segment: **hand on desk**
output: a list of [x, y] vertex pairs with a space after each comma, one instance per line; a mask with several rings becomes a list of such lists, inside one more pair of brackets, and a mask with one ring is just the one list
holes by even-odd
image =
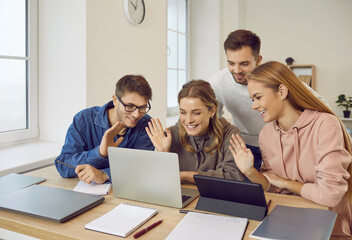
[[272, 173], [264, 173], [263, 175], [265, 176], [270, 183], [271, 184], [279, 188], [284, 189], [286, 188], [285, 182], [286, 184], [286, 179], [284, 179]]
[[196, 174], [197, 174], [197, 172], [191, 171], [180, 171], [180, 180], [183, 181], [192, 182], [190, 183], [195, 183], [193, 176]]
[[96, 183], [101, 184], [106, 182], [109, 178], [106, 173], [100, 170], [99, 170], [92, 166], [88, 164], [83, 164], [85, 165], [78, 165], [75, 169], [76, 174], [78, 175], [79, 179], [89, 184], [93, 181]]
[[122, 142], [123, 138], [124, 137], [119, 137], [115, 143], [114, 139], [116, 135], [121, 134], [122, 131], [124, 131], [125, 125], [124, 123], [120, 122], [116, 122], [112, 127], [107, 130], [104, 134], [100, 144], [99, 151], [100, 155], [105, 158], [108, 156], [108, 147], [116, 147]]
[[278, 176], [272, 173], [263, 173], [263, 174], [270, 183], [271, 184], [281, 189], [286, 189], [290, 191], [299, 195], [301, 195], [301, 188], [303, 187], [303, 183], [302, 183], [288, 179], [285, 179]]

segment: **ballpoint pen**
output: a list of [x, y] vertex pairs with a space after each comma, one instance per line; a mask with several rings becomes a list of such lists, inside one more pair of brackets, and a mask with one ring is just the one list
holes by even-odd
[[267, 204], [267, 208], [269, 208], [271, 204], [272, 200], [270, 199]]
[[75, 169], [75, 167], [73, 166], [58, 160], [55, 161], [57, 162], [64, 165], [73, 169]]
[[147, 232], [148, 231], [149, 231], [157, 226], [163, 222], [163, 220], [160, 220], [152, 224], [146, 228], [145, 228], [133, 235], [134, 238], [137, 238], [141, 236]]

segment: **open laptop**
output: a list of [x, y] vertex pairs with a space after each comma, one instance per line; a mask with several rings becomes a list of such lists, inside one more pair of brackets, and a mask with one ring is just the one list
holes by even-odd
[[133, 149], [109, 147], [108, 151], [110, 168], [113, 188], [113, 192], [116, 197], [168, 206], [178, 208], [183, 208], [197, 197], [199, 194], [197, 189], [181, 188], [178, 155], [174, 153], [152, 151]]

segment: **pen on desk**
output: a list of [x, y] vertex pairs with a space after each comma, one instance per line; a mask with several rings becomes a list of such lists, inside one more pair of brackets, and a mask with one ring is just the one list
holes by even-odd
[[58, 160], [56, 160], [57, 162], [64, 165], [73, 169], [75, 169], [75, 167], [73, 166]]
[[180, 209], [179, 212], [181, 213], [185, 213], [186, 214], [190, 212], [198, 213], [205, 214], [211, 214], [211, 213], [196, 211], [186, 210]]
[[192, 211], [180, 209], [179, 211], [180, 213], [184, 213], [187, 214], [188, 212], [192, 212]]
[[147, 232], [148, 231], [149, 231], [157, 226], [163, 222], [163, 220], [160, 220], [152, 224], [146, 228], [145, 228], [133, 235], [134, 238], [137, 238], [141, 236]]
[[270, 199], [267, 204], [267, 208], [269, 208], [271, 204], [272, 200]]

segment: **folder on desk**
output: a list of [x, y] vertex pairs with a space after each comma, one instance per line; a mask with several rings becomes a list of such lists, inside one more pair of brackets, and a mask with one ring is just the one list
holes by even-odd
[[102, 196], [99, 196], [62, 189], [38, 185], [34, 185], [7, 194], [0, 197], [0, 210], [5, 210], [53, 221], [60, 222], [64, 222], [98, 205], [102, 203], [106, 199]]
[[315, 240], [329, 240], [333, 229], [337, 215], [337, 213], [329, 210], [308, 208], [288, 207], [289, 206], [276, 205], [272, 211], [251, 234], [250, 237], [258, 239], [285, 239], [300, 240], [304, 239]]

